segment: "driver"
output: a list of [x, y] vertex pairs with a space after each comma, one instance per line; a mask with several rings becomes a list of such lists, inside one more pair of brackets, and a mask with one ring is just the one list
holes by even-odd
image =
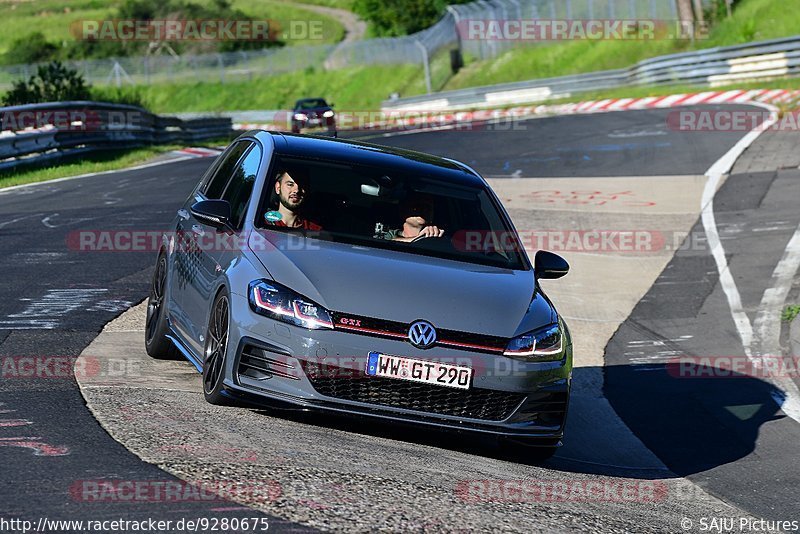
[[323, 230], [320, 225], [298, 215], [298, 211], [307, 195], [309, 181], [307, 173], [299, 169], [282, 172], [276, 179], [274, 192], [278, 199], [278, 210], [270, 211], [265, 214], [266, 222], [275, 226], [295, 228], [316, 231]]
[[383, 239], [407, 242], [429, 237], [440, 237], [444, 235], [444, 230], [432, 224], [434, 211], [434, 200], [428, 195], [417, 194], [409, 198], [400, 205], [400, 213], [403, 223], [401, 228], [382, 232], [375, 236]]

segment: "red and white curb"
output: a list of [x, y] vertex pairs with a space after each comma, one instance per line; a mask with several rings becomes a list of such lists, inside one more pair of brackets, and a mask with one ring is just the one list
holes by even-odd
[[178, 150], [174, 151], [174, 152], [185, 156], [201, 158], [202, 157], [211, 157], [219, 155], [223, 151], [215, 148], [195, 147], [188, 147]]
[[534, 109], [561, 114], [608, 112], [641, 109], [664, 108], [705, 104], [746, 104], [752, 102], [771, 104], [787, 103], [800, 99], [800, 90], [745, 90], [713, 91], [671, 95], [655, 97], [608, 99], [567, 104], [546, 106], [538, 106]]
[[[455, 124], [497, 119], [610, 112], [632, 110], [669, 108], [682, 106], [755, 103], [776, 105], [800, 101], [800, 90], [768, 89], [751, 90], [708, 91], [697, 93], [689, 93], [652, 97], [604, 99], [563, 104], [519, 106], [500, 110], [496, 109], [444, 112], [406, 111], [385, 111], [381, 114], [386, 118], [360, 125], [358, 120], [339, 120], [340, 124], [349, 122], [357, 126], [353, 128], [341, 127], [341, 131], [352, 130], [388, 130], [401, 129], [406, 130], [437, 127]], [[237, 130], [261, 129], [283, 131], [288, 129], [285, 124], [275, 123], [237, 123], [232, 126]], [[354, 118], [363, 117], [365, 113], [355, 113]], [[347, 119], [347, 111], [339, 114]], [[372, 117], [380, 114], [376, 112], [368, 115]]]

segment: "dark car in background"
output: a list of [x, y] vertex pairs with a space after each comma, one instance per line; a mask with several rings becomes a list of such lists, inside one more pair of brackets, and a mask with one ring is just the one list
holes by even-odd
[[322, 98], [308, 98], [297, 100], [292, 111], [291, 126], [292, 133], [299, 133], [304, 129], [324, 129], [330, 132], [336, 132], [336, 124], [335, 113], [333, 110], [333, 104], [329, 104]]
[[[547, 456], [553, 453], [563, 437], [572, 377], [572, 341], [566, 324], [540, 286], [538, 280], [565, 276], [568, 263], [553, 253], [539, 250], [531, 263], [506, 211], [485, 180], [468, 166], [453, 160], [400, 149], [320, 137], [253, 131], [241, 135], [211, 166], [177, 212], [170, 232], [163, 236], [147, 309], [146, 348], [151, 357], [168, 357], [177, 349], [202, 373], [205, 399], [215, 405], [239, 400], [376, 419], [509, 438], [536, 446], [529, 454]], [[315, 223], [284, 225], [280, 210], [291, 179], [298, 183], [298, 218]], [[433, 232], [410, 237], [404, 226], [424, 219]]]

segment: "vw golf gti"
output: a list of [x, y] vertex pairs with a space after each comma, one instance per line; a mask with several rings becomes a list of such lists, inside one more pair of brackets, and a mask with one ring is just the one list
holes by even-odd
[[540, 279], [558, 278], [569, 272], [566, 260], [542, 250], [530, 261], [506, 212], [486, 181], [467, 165], [441, 157], [364, 143], [253, 130], [240, 136], [215, 160], [175, 216], [172, 226], [162, 237], [147, 308], [146, 349], [153, 358], [185, 357], [201, 372], [205, 399], [214, 405], [241, 402], [314, 410], [497, 436], [535, 445], [537, 454], [551, 455], [563, 438], [572, 374], [572, 344], [568, 327], [540, 286]]

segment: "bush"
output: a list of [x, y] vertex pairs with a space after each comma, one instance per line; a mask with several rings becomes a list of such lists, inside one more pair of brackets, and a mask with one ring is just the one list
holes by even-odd
[[5, 54], [5, 63], [37, 63], [56, 59], [59, 50], [58, 46], [47, 41], [45, 36], [40, 32], [35, 32], [23, 38], [17, 39], [13, 42]]
[[88, 100], [91, 96], [89, 87], [83, 78], [76, 70], [68, 68], [58, 61], [53, 61], [48, 64], [39, 67], [36, 75], [31, 76], [29, 80], [18, 80], [13, 83], [12, 88], [3, 98], [3, 105], [7, 106], [46, 102], [78, 100]]

